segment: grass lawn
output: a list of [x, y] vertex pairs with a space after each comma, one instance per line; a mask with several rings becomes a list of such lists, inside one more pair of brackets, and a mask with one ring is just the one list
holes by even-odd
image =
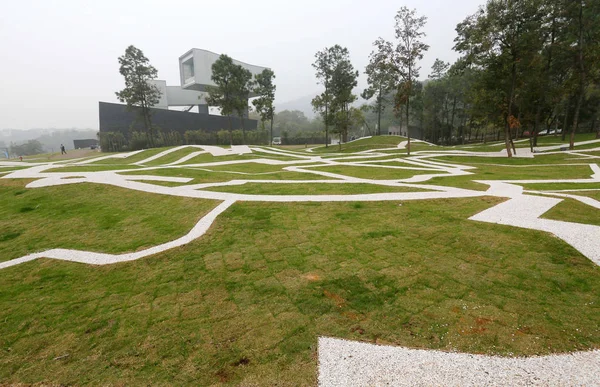
[[359, 139], [342, 145], [341, 151], [339, 145], [329, 145], [329, 147], [322, 146], [313, 149], [313, 152], [320, 153], [339, 153], [337, 152], [347, 153], [358, 152], [372, 149], [389, 148], [397, 146], [401, 142], [407, 140], [407, 138], [399, 136], [374, 136], [372, 137]]
[[600, 201], [600, 191], [596, 190], [598, 191], [585, 191], [571, 192], [568, 194], [572, 194], [574, 195], [590, 197], [591, 198]]
[[0, 261], [4, 261], [51, 248], [69, 248], [111, 253], [127, 252], [149, 247], [175, 239], [187, 233], [203, 215], [216, 205], [214, 201], [156, 195], [97, 184], [79, 184], [31, 189], [24, 189], [28, 181], [18, 179], [1, 179], [0, 184], [0, 215], [2, 221], [0, 228]]
[[28, 168], [31, 166], [19, 166], [1, 167], [0, 165], [0, 173], [4, 173], [22, 169]]
[[501, 201], [495, 197], [430, 201], [366, 203], [238, 203], [221, 215], [206, 236], [185, 246], [137, 261], [101, 267], [49, 260], [38, 260], [0, 271], [0, 379], [5, 383], [159, 385], [213, 385], [221, 383], [248, 385], [316, 385], [318, 335], [411, 347], [506, 355], [530, 355], [600, 348], [600, 308], [600, 269], [563, 241], [542, 232], [470, 221], [466, 218]]
[[207, 168], [177, 167], [172, 168], [165, 168], [127, 172], [119, 173], [123, 175], [148, 175], [178, 177], [186, 177], [195, 179], [194, 183], [223, 182], [233, 180], [320, 180], [325, 178], [317, 174], [296, 172], [282, 170], [278, 172], [259, 174], [250, 174], [228, 173], [225, 171], [213, 171], [211, 166], [209, 170]]
[[[159, 148], [148, 149], [125, 158], [109, 158], [97, 161], [88, 165], [111, 164], [130, 164], [141, 161], [169, 149], [169, 147], [165, 147]], [[112, 153], [99, 153], [99, 157], [107, 156]], [[120, 155], [128, 152], [119, 152], [114, 155]]]
[[[498, 165], [472, 164], [478, 168], [469, 170], [473, 175], [441, 177], [432, 178], [422, 184], [444, 185], [453, 187], [477, 190], [487, 190], [490, 186], [474, 182], [474, 180], [516, 180], [539, 179], [566, 179], [589, 178], [593, 172], [588, 165], [576, 165], [568, 167], [531, 166], [526, 168]], [[531, 185], [523, 184], [530, 189], [540, 189], [535, 187], [541, 185], [536, 183]]]
[[79, 166], [71, 165], [59, 168], [53, 168], [45, 170], [44, 172], [95, 172], [104, 171], [134, 169], [141, 168], [140, 166], [127, 164], [111, 164], [99, 165], [92, 164], [88, 165], [83, 165]]
[[595, 161], [593, 160], [585, 160], [578, 156], [565, 153], [550, 154], [538, 153], [533, 158], [526, 158], [490, 157], [464, 156], [447, 156], [431, 158], [430, 160], [439, 162], [463, 164], [476, 166], [480, 164], [516, 165], [529, 165], [552, 164], [588, 164]]
[[265, 195], [340, 195], [363, 194], [394, 192], [422, 192], [427, 190], [409, 187], [393, 187], [370, 184], [336, 184], [318, 183], [312, 184], [308, 183], [302, 184], [259, 184], [247, 183], [242, 185], [232, 186], [211, 187], [206, 189], [212, 191], [238, 193], [242, 194]]
[[[550, 191], [569, 190], [592, 189], [600, 189], [600, 182], [596, 183], [592, 182], [593, 183], [541, 183], [523, 184], [519, 184], [527, 190]], [[577, 194], [576, 192], [572, 192], [573, 194]], [[569, 193], [568, 191], [564, 193]]]
[[[571, 222], [588, 224], [600, 226], [600, 209], [595, 208], [573, 199], [566, 199], [558, 204], [543, 215], [542, 218], [564, 221]], [[577, 192], [572, 194], [578, 194]]]
[[416, 175], [427, 174], [434, 174], [438, 173], [443, 174], [445, 172], [433, 170], [429, 171], [404, 169], [361, 166], [331, 165], [329, 166], [316, 167], [306, 168], [311, 170], [320, 171], [354, 177], [367, 179], [394, 180], [406, 179]]
[[181, 165], [198, 164], [220, 162], [224, 161], [247, 160], [251, 160], [259, 158], [268, 158], [282, 160], [299, 160], [295, 157], [282, 156], [274, 155], [269, 155], [262, 153], [257, 153], [237, 155], [213, 156], [208, 153], [206, 154], [201, 154], [181, 164]]
[[187, 147], [173, 152], [159, 158], [146, 163], [143, 165], [150, 166], [154, 166], [163, 165], [175, 162], [188, 155], [194, 152], [202, 151], [202, 149], [191, 147]]

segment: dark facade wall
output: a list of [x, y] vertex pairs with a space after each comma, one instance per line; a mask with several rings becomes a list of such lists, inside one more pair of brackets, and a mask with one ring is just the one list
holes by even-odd
[[[152, 123], [160, 128], [164, 131], [176, 131], [182, 134], [186, 131], [191, 130], [203, 130], [209, 132], [217, 131], [223, 129], [229, 129], [229, 118], [221, 116], [151, 108]], [[136, 111], [127, 111], [126, 105], [102, 102], [99, 102], [99, 124], [100, 132], [120, 132], [127, 136], [131, 126], [136, 130], [144, 130], [143, 122], [139, 119]], [[257, 120], [245, 119], [244, 124], [246, 130], [255, 130], [257, 127]], [[231, 129], [240, 129], [242, 128], [240, 119], [232, 116], [231, 121]]]
[[79, 140], [73, 140], [74, 145], [74, 149], [79, 149], [88, 148], [92, 146], [98, 146], [100, 142], [96, 139], [81, 139]]

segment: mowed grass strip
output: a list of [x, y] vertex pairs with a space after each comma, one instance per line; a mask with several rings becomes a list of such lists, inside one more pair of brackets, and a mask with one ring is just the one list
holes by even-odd
[[284, 161], [296, 161], [300, 159], [292, 156], [283, 156], [263, 153], [261, 152], [254, 152], [256, 153], [244, 154], [238, 154], [219, 156], [214, 156], [209, 153], [203, 154], [198, 155], [180, 165], [187, 165], [209, 163], [228, 161], [247, 160], [252, 160], [265, 158], [268, 159], [274, 159]]
[[157, 159], [148, 162], [143, 165], [154, 166], [163, 165], [175, 162], [188, 155], [194, 152], [202, 151], [202, 149], [194, 147], [185, 147], [187, 148], [180, 149], [167, 154]]
[[255, 183], [246, 183], [242, 185], [213, 187], [207, 188], [205, 190], [234, 193], [256, 195], [346, 195], [401, 192], [422, 192], [427, 190], [410, 187], [394, 187], [371, 184], [349, 184], [307, 183], [299, 184]]
[[[430, 184], [477, 190], [487, 190], [490, 186], [474, 182], [477, 180], [511, 180], [562, 179], [589, 179], [593, 173], [592, 169], [587, 164], [581, 165], [575, 165], [567, 167], [561, 166], [539, 166], [533, 165], [529, 167], [514, 167], [503, 165], [496, 165], [474, 164], [477, 169], [469, 169], [470, 175], [439, 177], [435, 177], [421, 184]], [[535, 187], [542, 183], [524, 184], [528, 187]], [[552, 186], [559, 183], [551, 183]]]
[[225, 170], [214, 170], [206, 168], [180, 167], [172, 167], [168, 168], [161, 168], [119, 173], [123, 175], [146, 175], [193, 178], [195, 183], [223, 182], [233, 180], [321, 180], [325, 177], [310, 173], [294, 172], [282, 170], [279, 172], [275, 171], [267, 173], [261, 172], [244, 174], [236, 173], [230, 173]]
[[112, 253], [128, 252], [150, 247], [175, 239], [186, 234], [200, 218], [218, 203], [211, 201], [158, 195], [97, 184], [77, 184], [31, 189], [24, 188], [28, 181], [8, 179], [1, 179], [0, 187], [0, 261], [4, 261], [28, 254], [53, 248], [67, 248]]
[[583, 159], [579, 156], [570, 154], [566, 153], [561, 153], [545, 154], [541, 153], [535, 154], [534, 158], [521, 158], [515, 157], [511, 158], [505, 157], [462, 156], [437, 156], [429, 160], [447, 163], [455, 163], [473, 166], [477, 166], [485, 164], [491, 164], [511, 166], [528, 166], [546, 164], [588, 164], [594, 160], [588, 161]]
[[83, 165], [79, 166], [71, 165], [59, 168], [53, 168], [45, 170], [44, 172], [98, 172], [115, 170], [122, 170], [142, 168], [140, 166], [128, 164], [114, 164], [96, 165], [92, 164], [90, 165]]
[[[600, 189], [600, 180], [599, 182], [579, 183], [542, 183], [520, 184], [524, 189], [529, 190], [550, 191], [573, 190], [599, 189]], [[577, 194], [577, 192], [564, 192], [567, 193]]]
[[[113, 164], [130, 164], [145, 160], [146, 159], [164, 151], [170, 149], [170, 147], [164, 147], [162, 148], [156, 148], [144, 150], [140, 152], [130, 156], [123, 158], [120, 157], [116, 158], [110, 158], [99, 160], [89, 164], [90, 165]], [[100, 157], [111, 155], [111, 153], [103, 153], [99, 154], [99, 158]], [[121, 155], [124, 153], [130, 153], [128, 152], [119, 152], [114, 155]]]
[[312, 170], [338, 174], [353, 177], [366, 179], [385, 180], [395, 180], [406, 179], [416, 175], [427, 174], [445, 174], [445, 171], [431, 170], [416, 170], [408, 169], [362, 166], [338, 165], [332, 165], [328, 166], [305, 168], [308, 170]]
[[134, 262], [98, 267], [42, 259], [0, 271], [0, 379], [7, 383], [102, 384], [280, 385], [315, 386], [317, 375], [317, 337], [321, 335], [401, 346], [510, 356], [533, 355], [600, 348], [600, 308], [600, 269], [564, 242], [544, 232], [470, 221], [466, 218], [502, 201], [496, 197], [443, 200], [368, 203], [237, 203], [219, 217], [205, 237], [177, 249]]
[[360, 139], [343, 144], [342, 144], [341, 151], [339, 145], [329, 145], [328, 147], [322, 146], [313, 149], [313, 152], [320, 153], [351, 153], [374, 149], [387, 148], [395, 147], [401, 142], [407, 140], [407, 138], [398, 136], [372, 136], [374, 137]]
[[[542, 218], [562, 221], [580, 223], [600, 226], [600, 209], [595, 208], [579, 201], [572, 199], [566, 199], [561, 202], [542, 215]], [[600, 197], [600, 191], [598, 191], [599, 195]]]

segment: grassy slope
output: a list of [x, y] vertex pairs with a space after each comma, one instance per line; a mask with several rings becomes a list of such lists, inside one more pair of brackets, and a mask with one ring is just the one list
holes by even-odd
[[596, 208], [592, 207], [573, 199], [566, 199], [551, 209], [541, 217], [543, 218], [571, 222], [588, 224], [600, 226], [600, 210]]
[[184, 247], [135, 262], [99, 267], [47, 260], [40, 260], [0, 271], [0, 380], [10, 382], [72, 384], [175, 384], [210, 385], [220, 383], [255, 385], [315, 385], [317, 337], [321, 335], [413, 347], [508, 355], [532, 355], [600, 347], [600, 309], [593, 306], [600, 302], [600, 269], [565, 243], [542, 232], [470, 221], [466, 218], [498, 202], [494, 197], [420, 202], [380, 203], [275, 204], [238, 203], [219, 218], [207, 236]]
[[247, 183], [243, 185], [233, 186], [212, 187], [207, 189], [213, 191], [246, 194], [281, 195], [339, 195], [358, 194], [375, 193], [398, 192], [422, 192], [426, 190], [407, 187], [392, 187], [379, 185], [367, 184], [312, 184], [308, 183], [298, 184], [257, 184]]
[[53, 168], [45, 170], [44, 172], [91, 172], [106, 171], [117, 170], [134, 169], [141, 168], [140, 166], [127, 164], [114, 164], [96, 165], [92, 164], [90, 165], [85, 165], [77, 166], [71, 165], [60, 168]]
[[[569, 179], [590, 178], [593, 172], [588, 165], [575, 165], [567, 168], [563, 167], [534, 166], [528, 167], [515, 167], [499, 165], [472, 164], [478, 168], [469, 170], [473, 175], [441, 177], [434, 178], [422, 184], [430, 184], [443, 185], [478, 190], [485, 190], [489, 187], [486, 185], [475, 183], [474, 180], [506, 180], [549, 179]], [[535, 183], [530, 186], [535, 186]]]
[[149, 175], [179, 177], [188, 177], [194, 179], [193, 184], [200, 183], [217, 182], [221, 182], [233, 180], [259, 180], [263, 179], [270, 180], [307, 180], [324, 179], [323, 177], [315, 174], [285, 171], [276, 172], [265, 174], [249, 174], [229, 173], [222, 171], [203, 170], [206, 168], [196, 169], [191, 167], [187, 168], [179, 168], [166, 168], [142, 171], [123, 172], [122, 175]]
[[320, 171], [367, 179], [382, 179], [387, 180], [404, 179], [409, 178], [415, 175], [443, 173], [445, 172], [433, 170], [429, 171], [404, 169], [398, 169], [362, 166], [331, 165], [333, 166], [327, 166], [310, 168], [310, 170]]
[[339, 145], [331, 145], [327, 148], [323, 146], [313, 149], [313, 152], [318, 153], [335, 153], [339, 152], [346, 153], [358, 152], [372, 149], [389, 148], [397, 146], [401, 142], [406, 140], [406, 137], [394, 136], [373, 136], [373, 137], [356, 140], [345, 144], [342, 144], [341, 151]]
[[186, 234], [201, 217], [215, 205], [213, 201], [155, 195], [108, 186], [91, 184], [76, 184], [63, 186], [31, 189], [24, 189], [26, 181], [3, 179], [0, 183], [0, 218], [2, 222], [0, 226], [0, 261], [12, 259], [31, 253], [51, 248], [71, 248], [113, 253], [132, 251], [166, 242]]

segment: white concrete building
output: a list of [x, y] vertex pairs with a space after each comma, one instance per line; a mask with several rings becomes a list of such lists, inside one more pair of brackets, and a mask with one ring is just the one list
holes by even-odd
[[[164, 80], [155, 80], [151, 82], [156, 85], [161, 92], [161, 96], [159, 102], [153, 107], [167, 110], [170, 106], [177, 107], [188, 106], [190, 111], [194, 106], [198, 106], [198, 112], [204, 114], [209, 114], [209, 107], [206, 101], [206, 86], [215, 86], [211, 79], [212, 75], [212, 66], [220, 55], [206, 50], [194, 48], [179, 57], [180, 80], [181, 86], [168, 86]], [[248, 64], [234, 59], [233, 62], [247, 69], [254, 75], [261, 73], [266, 68], [264, 67]], [[254, 97], [250, 93], [249, 98]]]

